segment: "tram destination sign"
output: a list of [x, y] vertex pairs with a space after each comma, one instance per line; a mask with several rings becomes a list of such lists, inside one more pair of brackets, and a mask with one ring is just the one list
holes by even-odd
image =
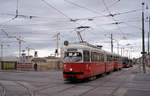
[[66, 50], [69, 51], [76, 52], [78, 50], [74, 48], [70, 48]]

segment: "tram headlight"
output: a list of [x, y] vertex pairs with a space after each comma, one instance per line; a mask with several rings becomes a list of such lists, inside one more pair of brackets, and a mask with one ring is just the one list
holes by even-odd
[[74, 69], [70, 68], [69, 70], [72, 71]]
[[63, 68], [64, 66], [64, 70], [66, 68], [66, 64], [64, 64]]

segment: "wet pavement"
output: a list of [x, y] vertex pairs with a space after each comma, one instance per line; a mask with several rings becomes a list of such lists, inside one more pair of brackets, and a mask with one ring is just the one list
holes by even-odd
[[150, 96], [150, 76], [149, 72], [146, 74], [138, 73], [138, 68], [139, 67], [135, 66], [131, 68], [125, 68], [120, 71], [113, 72], [108, 75], [106, 75], [102, 76], [95, 80], [75, 83], [71, 83], [63, 80], [61, 71], [57, 71], [39, 72], [33, 72], [35, 71], [29, 72], [20, 72], [22, 71], [15, 72], [17, 71], [9, 72], [0, 72], [0, 96]]

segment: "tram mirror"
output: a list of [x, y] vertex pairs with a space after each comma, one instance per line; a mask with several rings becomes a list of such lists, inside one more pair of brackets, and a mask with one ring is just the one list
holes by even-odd
[[64, 45], [67, 46], [68, 46], [69, 42], [68, 41], [64, 41]]

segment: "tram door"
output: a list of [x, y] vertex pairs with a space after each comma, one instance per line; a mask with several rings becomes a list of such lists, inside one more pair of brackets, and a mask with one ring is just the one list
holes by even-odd
[[90, 61], [90, 52], [87, 50], [83, 50], [83, 59], [84, 65], [83, 69], [84, 67], [83, 71], [89, 73], [90, 71], [91, 66]]

